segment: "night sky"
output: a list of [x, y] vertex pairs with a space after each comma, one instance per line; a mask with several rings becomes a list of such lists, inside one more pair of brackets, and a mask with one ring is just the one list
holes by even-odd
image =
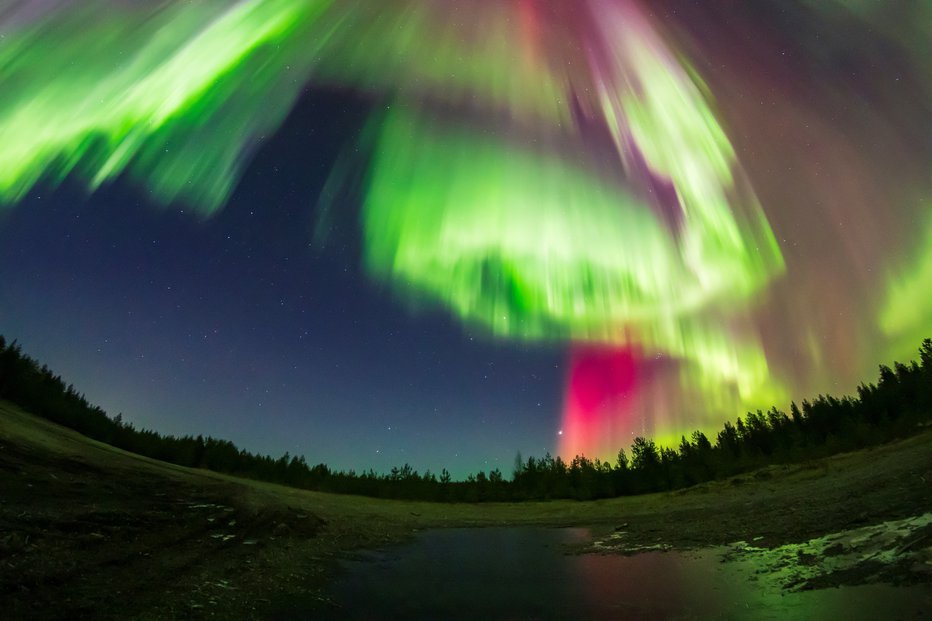
[[163, 433], [214, 435], [254, 452], [300, 454], [336, 468], [385, 471], [402, 463], [461, 476], [478, 469], [510, 471], [515, 454], [610, 457], [639, 433], [673, 440], [697, 427], [710, 431], [743, 412], [829, 392], [841, 394], [874, 377], [877, 363], [908, 359], [932, 328], [932, 67], [928, 55], [932, 11], [925, 2], [644, 2], [625, 0], [397, 3], [338, 2], [142, 3], [21, 0], [0, 11], [0, 330], [112, 414]]

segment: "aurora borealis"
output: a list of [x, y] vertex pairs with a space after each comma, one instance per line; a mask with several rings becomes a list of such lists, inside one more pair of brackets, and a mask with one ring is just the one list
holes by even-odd
[[[560, 359], [564, 389], [512, 385], [514, 392], [536, 391], [534, 412], [508, 413], [508, 385], [462, 389], [483, 397], [411, 419], [453, 429], [477, 420], [493, 436], [516, 415], [552, 442], [533, 451], [610, 458], [637, 434], [674, 442], [694, 429], [712, 430], [740, 414], [827, 392], [847, 392], [892, 358], [905, 359], [932, 328], [932, 141], [931, 15], [927, 3], [823, 2], [686, 3], [674, 0], [466, 1], [247, 0], [221, 3], [20, 0], [0, 8], [0, 204], [7, 219], [0, 297], [0, 322], [27, 337], [56, 316], [24, 303], [13, 274], [25, 254], [15, 220], [48, 193], [119, 215], [125, 231], [160, 217], [196, 246], [201, 232], [234, 221], [260, 238], [288, 228], [304, 237], [303, 251], [287, 251], [311, 273], [334, 267], [334, 252], [359, 268], [351, 288], [365, 290], [366, 303], [345, 311], [349, 297], [329, 276], [295, 306], [316, 325], [336, 307], [354, 319], [326, 338], [351, 352], [410, 350], [359, 329], [382, 314], [443, 331], [445, 365], [412, 366], [403, 397], [368, 389], [365, 374], [315, 382], [313, 394], [343, 395], [341, 417], [321, 413], [300, 424], [296, 397], [286, 425], [340, 437], [355, 465], [381, 464], [366, 443], [338, 428], [391, 427], [388, 410], [410, 408], [422, 384], [444, 386], [444, 375], [466, 375], [472, 339], [514, 365], [507, 377], [538, 377], [537, 366]], [[298, 123], [321, 128], [347, 121], [338, 99], [361, 111], [357, 125], [310, 136], [279, 155], [291, 177], [256, 180], [255, 167], [276, 158], [267, 148]], [[172, 244], [182, 289], [196, 291], [197, 260], [220, 260], [217, 240], [202, 249]], [[267, 329], [269, 370], [297, 368], [310, 355], [272, 346], [297, 330], [288, 322]], [[259, 316], [231, 309], [217, 321], [231, 351], [245, 350], [241, 327]], [[163, 362], [191, 330], [180, 320], [138, 342], [159, 341]], [[241, 300], [261, 296], [249, 269], [235, 276]], [[440, 467], [411, 437], [401, 458]], [[116, 397], [100, 384], [96, 398], [131, 409], [133, 389]], [[73, 345], [39, 336], [51, 361]], [[154, 250], [137, 267], [142, 276], [164, 259]], [[229, 376], [235, 355], [204, 377]], [[262, 223], [286, 212], [295, 219], [276, 228]], [[508, 351], [531, 352], [526, 373]], [[249, 223], [227, 219], [248, 202]], [[282, 188], [299, 183], [305, 191], [282, 199]], [[199, 433], [198, 415], [190, 415], [185, 432]], [[88, 289], [105, 278], [108, 268], [88, 277]], [[49, 289], [49, 308], [68, 298]], [[235, 306], [236, 296], [203, 304]], [[27, 268], [40, 282], [47, 266]], [[234, 417], [253, 416], [244, 402]], [[202, 424], [223, 427], [205, 412]], [[128, 372], [124, 384], [145, 381]]]

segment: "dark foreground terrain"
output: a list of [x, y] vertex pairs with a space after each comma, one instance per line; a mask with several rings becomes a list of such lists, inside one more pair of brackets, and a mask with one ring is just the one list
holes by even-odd
[[[602, 552], [629, 554], [645, 548], [696, 548], [752, 541], [754, 548], [780, 550], [840, 532], [871, 533], [882, 524], [912, 520], [913, 530], [902, 530], [892, 549], [905, 560], [879, 566], [873, 561], [819, 576], [810, 589], [880, 580], [892, 584], [928, 584], [932, 578], [932, 526], [918, 517], [932, 512], [932, 429], [898, 443], [798, 465], [774, 466], [746, 475], [675, 492], [591, 502], [567, 501], [465, 505], [403, 502], [314, 493], [165, 464], [101, 444], [0, 402], [0, 594], [4, 618], [66, 619], [85, 618], [262, 618], [284, 598], [312, 598], [322, 593], [340, 558], [355, 551], [404, 540], [417, 530], [440, 527], [523, 525], [550, 526], [584, 525], [603, 535], [599, 548]], [[843, 538], [825, 538], [813, 548], [827, 555], [844, 552]]]

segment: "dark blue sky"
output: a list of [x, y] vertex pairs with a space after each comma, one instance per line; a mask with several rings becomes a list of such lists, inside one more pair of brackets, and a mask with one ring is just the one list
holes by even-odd
[[39, 188], [0, 217], [0, 334], [20, 340], [24, 350], [52, 368], [112, 415], [122, 412], [125, 420], [166, 433], [211, 435], [228, 439], [249, 450], [277, 455], [287, 451], [339, 468], [387, 470], [407, 462], [419, 470], [447, 468], [456, 475], [496, 466], [509, 473], [516, 451], [540, 455], [555, 447], [559, 425], [564, 349], [496, 343], [468, 330], [439, 310], [414, 312], [361, 273], [353, 199], [347, 196], [327, 246], [313, 246], [317, 197], [340, 152], [351, 145], [369, 110], [344, 96], [306, 96], [280, 131], [259, 151], [227, 208], [207, 220], [177, 204], [166, 208], [148, 203], [144, 192], [128, 178], [90, 195], [77, 183]]
[[[654, 0], [629, 4], [643, 13], [644, 33], [620, 29], [658, 53], [650, 67], [682, 54], [685, 68], [701, 77], [718, 123], [734, 145], [737, 201], [759, 204], [786, 266], [758, 289], [732, 298], [713, 281], [708, 302], [685, 319], [702, 338], [652, 342], [650, 324], [631, 328], [645, 332], [642, 382], [628, 395], [629, 381], [596, 383], [589, 414], [574, 407], [568, 342], [552, 345], [490, 338], [437, 307], [420, 308], [367, 277], [361, 268], [359, 209], [368, 154], [356, 152], [363, 131], [398, 100], [450, 131], [492, 131], [505, 147], [515, 140], [530, 154], [552, 156], [569, 144], [612, 151], [607, 167], [633, 154], [631, 139], [608, 131], [610, 106], [583, 122], [605, 77], [604, 62], [580, 61], [584, 40], [609, 57], [624, 51], [599, 23], [566, 21], [546, 3], [512, 3], [549, 27], [516, 31], [533, 61], [524, 68], [506, 53], [477, 49], [475, 58], [452, 55], [438, 66], [489, 73], [462, 93], [455, 74], [417, 85], [429, 57], [457, 47], [473, 23], [422, 8], [433, 40], [393, 31], [394, 8], [360, 10], [385, 40], [390, 59], [364, 57], [379, 45], [348, 27], [321, 75], [278, 131], [261, 142], [229, 203], [208, 220], [191, 204], [158, 205], [148, 198], [153, 178], [122, 178], [90, 194], [76, 176], [55, 187], [40, 182], [18, 205], [0, 205], [0, 333], [63, 376], [111, 414], [164, 433], [213, 435], [252, 451], [279, 455], [286, 451], [339, 469], [448, 468], [456, 475], [498, 467], [508, 474], [515, 454], [556, 452], [567, 390], [565, 445], [617, 449], [634, 433], [713, 431], [743, 407], [780, 406], [824, 392], [841, 394], [872, 378], [877, 364], [912, 355], [932, 323], [922, 287], [932, 234], [929, 204], [929, 66], [922, 3], [760, 2]], [[40, 36], [33, 47], [12, 52], [24, 90], [0, 89], [6, 118], [46, 119], [59, 104], [66, 120], [70, 103], [54, 87], [58, 59]], [[505, 117], [483, 88], [504, 88], [512, 77], [564, 81], [576, 127], [538, 128], [532, 116]], [[208, 106], [173, 118], [151, 137], [153, 148], [172, 150], [194, 125], [224, 142], [233, 122], [247, 134], [260, 129], [236, 115], [202, 116], [228, 94], [222, 89]], [[83, 45], [93, 12], [76, 4], [17, 16], [13, 31], [61, 12], [63, 45]], [[261, 53], [226, 85], [244, 89], [243, 106], [263, 91], [258, 69], [271, 70]], [[87, 64], [88, 76], [109, 75], [111, 55], [134, 46], [121, 28], [108, 51]], [[111, 110], [121, 108], [119, 88], [83, 136], [77, 150], [94, 143]], [[269, 123], [300, 82], [290, 75], [269, 94]], [[333, 171], [351, 171], [332, 193], [323, 228], [318, 198]], [[628, 68], [608, 62], [609, 87], [627, 92]], [[77, 89], [80, 105], [97, 107], [96, 78]], [[517, 93], [517, 110], [536, 109], [541, 93]], [[141, 6], [124, 14], [134, 24], [162, 16]], [[616, 239], [622, 249], [640, 233], [632, 229]], [[498, 19], [496, 11], [476, 10], [475, 19]], [[450, 154], [468, 160], [474, 152], [450, 147]], [[55, 169], [48, 152], [33, 164]], [[420, 143], [401, 141], [394, 158]], [[33, 180], [14, 176], [13, 192]], [[214, 180], [193, 170], [188, 182]], [[610, 17], [612, 3], [591, 3]], [[12, 135], [57, 130], [38, 126]]]

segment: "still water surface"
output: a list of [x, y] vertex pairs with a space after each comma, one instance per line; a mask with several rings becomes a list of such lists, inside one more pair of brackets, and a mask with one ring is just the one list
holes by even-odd
[[778, 581], [749, 562], [724, 561], [721, 548], [692, 552], [647, 552], [630, 556], [576, 552], [592, 539], [588, 529], [489, 528], [425, 531], [407, 545], [373, 553], [343, 564], [344, 569], [327, 594], [331, 604], [296, 605], [278, 618], [351, 619], [821, 619], [857, 620], [929, 618], [929, 589], [922, 587], [896, 588], [881, 584], [787, 593]]

